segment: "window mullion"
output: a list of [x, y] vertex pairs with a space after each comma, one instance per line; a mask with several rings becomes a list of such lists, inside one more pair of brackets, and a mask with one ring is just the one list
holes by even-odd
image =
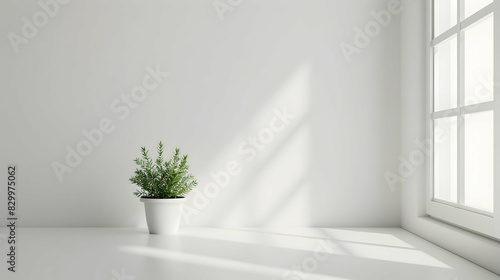
[[458, 136], [457, 143], [457, 165], [458, 163], [457, 172], [457, 193], [458, 197], [457, 200], [458, 204], [463, 205], [465, 204], [465, 145], [465, 120], [464, 115], [460, 115], [457, 119], [458, 124], [457, 125], [457, 138]]
[[449, 109], [441, 111], [434, 112], [431, 114], [431, 118], [434, 119], [445, 118], [455, 116], [459, 116], [460, 114], [460, 108], [451, 108], [453, 109]]
[[460, 114], [464, 115], [469, 114], [482, 112], [489, 111], [493, 111], [495, 110], [495, 106], [494, 101], [488, 101], [490, 102], [486, 102], [469, 105], [461, 107], [459, 111], [460, 111]]
[[459, 23], [463, 21], [461, 20], [464, 20], [465, 16], [465, 0], [458, 0], [457, 11], [457, 19]]
[[[464, 17], [464, 0], [458, 0], [457, 11], [457, 15], [459, 30], [457, 33], [457, 72], [457, 102], [460, 109], [465, 105], [465, 65], [464, 34], [462, 30], [461, 22]], [[457, 121], [457, 178], [457, 200], [458, 204], [463, 205], [465, 202], [465, 133], [465, 120], [463, 115], [459, 114]]]
[[460, 27], [459, 23], [448, 30], [444, 32], [437, 37], [431, 40], [431, 46], [435, 47], [437, 45], [447, 40], [453, 36], [458, 32], [460, 31]]

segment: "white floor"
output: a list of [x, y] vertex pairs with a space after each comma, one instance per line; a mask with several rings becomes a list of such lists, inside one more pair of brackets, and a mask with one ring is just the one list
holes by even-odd
[[[237, 230], [205, 228], [185, 228], [176, 236], [149, 235], [145, 229], [89, 228], [19, 228], [17, 237], [18, 245], [16, 273], [7, 272], [7, 263], [2, 261], [0, 279], [94, 280], [98, 279], [113, 280], [180, 279], [184, 280], [199, 279], [294, 279], [316, 279], [389, 280], [393, 279], [438, 280], [473, 280], [500, 279], [500, 277], [399, 228], [323, 229], [247, 229]], [[0, 244], [2, 257], [6, 255], [5, 230]]]

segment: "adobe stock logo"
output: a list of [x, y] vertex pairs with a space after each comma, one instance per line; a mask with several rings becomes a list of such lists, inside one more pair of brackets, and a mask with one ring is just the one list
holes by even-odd
[[341, 42], [339, 46], [342, 52], [348, 63], [352, 62], [352, 56], [355, 54], [360, 54], [362, 50], [368, 47], [371, 43], [373, 38], [377, 37], [381, 33], [382, 29], [388, 26], [392, 22], [393, 16], [401, 13], [402, 9], [400, 0], [389, 0], [387, 4], [387, 9], [379, 11], [380, 12], [371, 11], [370, 14], [372, 16], [373, 20], [368, 21], [365, 25], [363, 29], [356, 26], [354, 29], [355, 33], [353, 41], [353, 45], [345, 42]]
[[[426, 159], [434, 157], [434, 150], [435, 146], [448, 141], [449, 135], [444, 129], [436, 123], [434, 123], [432, 137], [423, 140], [417, 139], [414, 141], [415, 147], [405, 158], [402, 154], [398, 158], [399, 163], [396, 172], [388, 171], [384, 172], [384, 177], [389, 187], [392, 192], [396, 191], [396, 186], [412, 176], [417, 170], [417, 168], [421, 167], [426, 163]], [[463, 108], [464, 113], [475, 113], [481, 103], [491, 101], [491, 99], [494, 95], [494, 87], [499, 85], [499, 83], [494, 82], [492, 76], [488, 77], [479, 75], [477, 78], [477, 83], [474, 89], [474, 94], [466, 97], [466, 102], [472, 104]], [[446, 122], [451, 122], [450, 125], [452, 129], [456, 131], [458, 124], [456, 119], [451, 119]], [[441, 118], [443, 121], [447, 119], [446, 116]], [[448, 115], [448, 117], [454, 115]]]
[[21, 20], [23, 23], [21, 30], [20, 35], [13, 32], [9, 32], [7, 36], [11, 46], [15, 53], [19, 53], [21, 44], [28, 44], [30, 39], [33, 39], [38, 33], [40, 28], [45, 27], [49, 22], [50, 18], [53, 18], [59, 14], [61, 5], [68, 4], [71, 0], [41, 0], [37, 2], [41, 9], [32, 15], [31, 20], [26, 17], [22, 17]]
[[224, 16], [225, 13], [234, 11], [235, 8], [239, 6], [242, 2], [244, 0], [225, 0], [228, 2], [226, 3], [225, 3], [221, 0], [216, 0], [213, 2], [213, 6], [218, 16], [221, 21], [224, 21], [225, 17]]
[[331, 255], [335, 254], [335, 250], [339, 249], [338, 245], [334, 241], [332, 237], [325, 240], [321, 239], [317, 239], [318, 244], [313, 251], [313, 255], [305, 258], [298, 264], [294, 265], [291, 269], [285, 272], [282, 276], [282, 280], [304, 280], [309, 278], [319, 267], [321, 263], [329, 259]]
[[112, 272], [111, 270], [113, 276], [115, 276], [110, 280], [135, 280], [136, 278], [135, 276], [131, 275], [127, 275], [125, 271], [125, 268], [122, 268], [120, 274], [117, 270], [113, 269], [112, 268]]

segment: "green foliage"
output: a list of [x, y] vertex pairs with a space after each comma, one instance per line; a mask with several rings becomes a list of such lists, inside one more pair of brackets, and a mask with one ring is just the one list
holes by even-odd
[[158, 152], [158, 156], [155, 161], [150, 157], [149, 152], [145, 147], [141, 147], [142, 157], [134, 160], [140, 167], [135, 170], [135, 176], [131, 177], [130, 181], [142, 188], [133, 192], [137, 197], [160, 198], [170, 198], [183, 197], [188, 193], [198, 184], [193, 175], [189, 173], [189, 165], [187, 165], [188, 155], [180, 156], [180, 148], [176, 148], [174, 153], [169, 161], [164, 161], [163, 156], [163, 151], [164, 147], [162, 142], [160, 141], [157, 148]]

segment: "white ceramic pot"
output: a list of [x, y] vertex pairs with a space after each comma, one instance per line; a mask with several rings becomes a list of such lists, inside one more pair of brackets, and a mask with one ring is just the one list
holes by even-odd
[[140, 202], [144, 202], [147, 223], [150, 234], [175, 234], [178, 230], [182, 213], [184, 203], [186, 199], [182, 198], [156, 199], [154, 198], [140, 198]]

